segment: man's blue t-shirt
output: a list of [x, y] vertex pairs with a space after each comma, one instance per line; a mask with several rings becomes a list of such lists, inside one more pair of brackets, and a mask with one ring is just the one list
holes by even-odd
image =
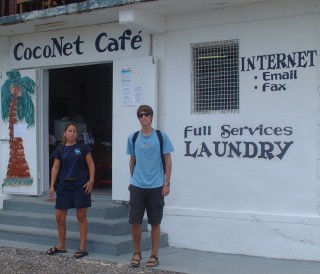
[[[127, 154], [136, 157], [136, 162], [131, 179], [131, 184], [138, 187], [143, 188], [155, 188], [163, 186], [165, 179], [165, 175], [163, 169], [160, 151], [160, 143], [155, 129], [151, 135], [145, 136], [140, 131], [136, 140], [135, 145], [135, 150], [133, 147], [133, 140], [132, 140], [134, 133], [129, 136], [127, 144]], [[171, 153], [174, 149], [172, 144], [166, 133], [162, 132], [163, 140], [163, 154]]]
[[86, 163], [85, 157], [91, 150], [90, 146], [86, 144], [81, 144], [81, 150], [79, 143], [71, 146], [67, 146], [63, 145], [63, 147], [59, 146], [53, 151], [52, 157], [60, 160], [60, 164], [59, 183], [67, 182], [65, 181], [70, 180], [74, 180], [80, 182], [87, 182], [89, 179], [89, 172]]

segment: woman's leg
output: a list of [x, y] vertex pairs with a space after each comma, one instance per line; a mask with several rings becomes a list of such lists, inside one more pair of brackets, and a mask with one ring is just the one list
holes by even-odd
[[87, 208], [81, 208], [77, 209], [77, 217], [79, 225], [80, 231], [80, 249], [84, 251], [86, 250], [87, 236], [88, 229], [87, 212]]
[[56, 209], [56, 221], [58, 230], [59, 244], [57, 245], [57, 249], [61, 250], [65, 250], [66, 248], [66, 225], [67, 209], [62, 209], [64, 210], [58, 209]]

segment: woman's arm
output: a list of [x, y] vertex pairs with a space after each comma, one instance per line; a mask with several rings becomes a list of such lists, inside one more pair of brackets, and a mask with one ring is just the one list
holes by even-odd
[[86, 193], [91, 193], [93, 187], [95, 175], [95, 167], [91, 152], [89, 152], [85, 157], [89, 172], [90, 177], [88, 182], [86, 183], [84, 187], [86, 187]]
[[52, 197], [54, 196], [54, 189], [57, 179], [60, 167], [60, 160], [56, 158], [55, 157], [54, 162], [51, 171], [51, 180], [50, 185], [49, 196]]

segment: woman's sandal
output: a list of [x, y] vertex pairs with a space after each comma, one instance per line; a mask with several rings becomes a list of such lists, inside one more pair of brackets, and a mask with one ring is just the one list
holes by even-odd
[[140, 265], [140, 263], [142, 259], [141, 255], [141, 251], [139, 252], [135, 252], [134, 251], [133, 256], [130, 263], [132, 267], [139, 267]]
[[157, 256], [155, 255], [151, 255], [149, 259], [146, 263], [146, 267], [155, 267], [159, 265], [159, 261]]
[[62, 250], [58, 249], [55, 245], [55, 247], [53, 247], [48, 250], [47, 250], [46, 254], [49, 255], [53, 255], [59, 253], [65, 253], [68, 251], [66, 250]]
[[81, 250], [80, 248], [75, 252], [74, 257], [74, 258], [78, 259], [86, 256], [90, 254], [86, 251], [85, 250]]

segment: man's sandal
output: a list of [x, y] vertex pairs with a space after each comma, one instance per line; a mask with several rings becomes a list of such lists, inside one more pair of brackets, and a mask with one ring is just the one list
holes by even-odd
[[133, 256], [130, 263], [132, 267], [139, 267], [140, 265], [140, 263], [142, 259], [141, 255], [141, 251], [139, 252], [135, 252], [134, 251]]
[[155, 255], [151, 255], [149, 259], [146, 263], [146, 267], [155, 267], [159, 265], [159, 261], [157, 256]]
[[48, 250], [47, 250], [46, 254], [49, 255], [53, 255], [59, 253], [65, 253], [68, 251], [66, 250], [62, 250], [58, 249], [55, 245], [55, 247], [53, 247]]
[[85, 250], [81, 250], [80, 248], [75, 252], [74, 257], [74, 258], [78, 259], [86, 256], [90, 254], [86, 251]]

